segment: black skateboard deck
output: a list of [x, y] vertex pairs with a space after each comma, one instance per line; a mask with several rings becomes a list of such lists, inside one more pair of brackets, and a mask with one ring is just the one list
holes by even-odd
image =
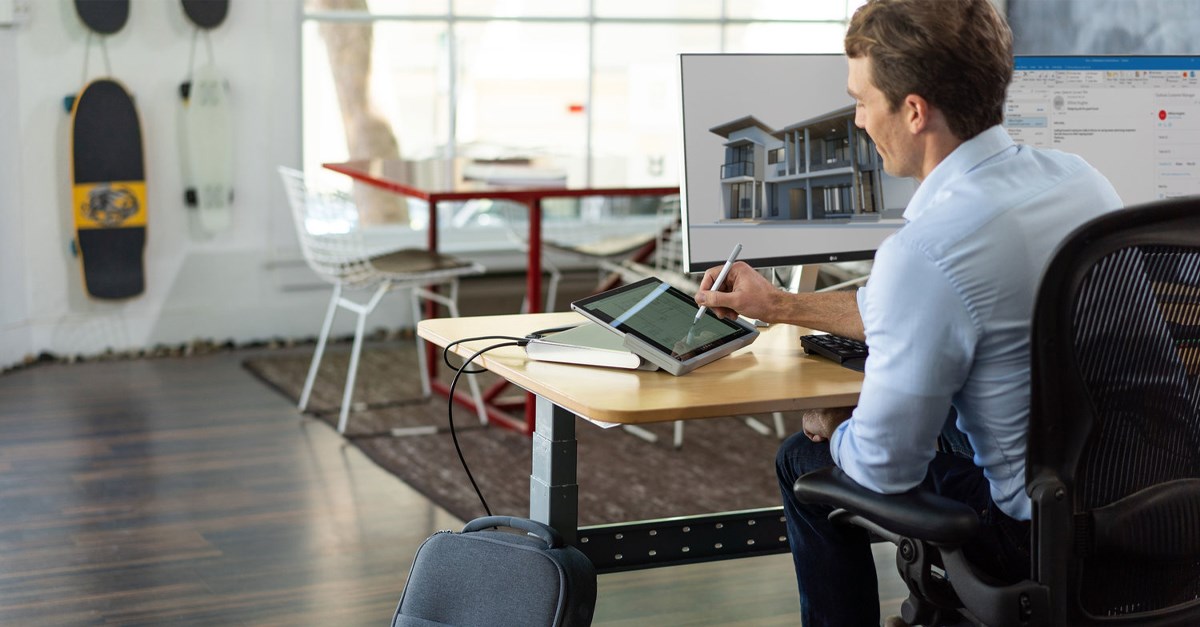
[[77, 252], [81, 260], [85, 289], [92, 297], [102, 299], [122, 299], [140, 295], [144, 290], [143, 256], [146, 240], [147, 211], [142, 139], [137, 112], [129, 95], [119, 83], [110, 79], [98, 79], [88, 84], [76, 98], [72, 112], [71, 135], [72, 211], [76, 233]]
[[182, 0], [183, 7], [186, 15], [198, 28], [211, 29], [220, 25], [224, 20], [228, 12], [229, 0]]
[[93, 31], [106, 35], [115, 33], [121, 29], [128, 20], [129, 12], [129, 0], [74, 0], [74, 5], [79, 16], [86, 26]]

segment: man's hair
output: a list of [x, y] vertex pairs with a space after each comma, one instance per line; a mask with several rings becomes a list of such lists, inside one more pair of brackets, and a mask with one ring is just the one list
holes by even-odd
[[1011, 29], [989, 0], [870, 0], [854, 13], [844, 40], [845, 52], [851, 58], [869, 57], [872, 62], [872, 82], [883, 92], [894, 112], [908, 94], [919, 95], [942, 112], [952, 133], [961, 140], [967, 140], [1002, 121], [1006, 89], [1012, 77], [1013, 66]]

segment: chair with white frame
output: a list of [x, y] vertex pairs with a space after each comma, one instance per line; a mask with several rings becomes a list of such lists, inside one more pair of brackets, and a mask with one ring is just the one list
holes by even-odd
[[[351, 199], [342, 195], [316, 193], [309, 187], [302, 172], [281, 165], [278, 169], [288, 195], [297, 234], [306, 263], [321, 278], [334, 286], [317, 345], [298, 405], [300, 411], [306, 409], [334, 319], [339, 308], [354, 312], [357, 316], [354, 340], [337, 426], [339, 434], [346, 431], [367, 317], [389, 291], [401, 291], [409, 294], [414, 324], [421, 319], [421, 301], [431, 301], [446, 307], [451, 317], [458, 317], [457, 295], [459, 277], [484, 273], [481, 264], [422, 249], [404, 249], [375, 255], [367, 250], [359, 224], [357, 208]], [[426, 397], [432, 395], [423, 339], [416, 337], [422, 394]], [[487, 415], [477, 381], [470, 375], [468, 381], [481, 423], [487, 424]], [[436, 431], [435, 426], [391, 430], [393, 435], [411, 435]], [[365, 292], [369, 295], [361, 302], [345, 296], [347, 291]], [[444, 286], [444, 294], [431, 288]]]

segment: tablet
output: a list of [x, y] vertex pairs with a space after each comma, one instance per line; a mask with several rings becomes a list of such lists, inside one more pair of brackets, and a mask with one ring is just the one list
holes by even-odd
[[709, 310], [693, 325], [693, 320], [699, 308], [692, 297], [656, 278], [649, 278], [573, 302], [572, 309], [622, 337], [626, 348], [674, 375], [682, 375], [752, 343], [759, 335], [752, 324], [740, 320], [730, 321], [719, 318]]

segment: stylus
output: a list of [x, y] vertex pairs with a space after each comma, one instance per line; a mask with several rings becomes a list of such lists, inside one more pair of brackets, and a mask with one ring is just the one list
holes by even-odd
[[[719, 289], [722, 285], [743, 246], [739, 243], [736, 245], [719, 273], [710, 289], [714, 291]], [[701, 306], [695, 315], [692, 325], [696, 324], [700, 320], [707, 309], [707, 306]]]

